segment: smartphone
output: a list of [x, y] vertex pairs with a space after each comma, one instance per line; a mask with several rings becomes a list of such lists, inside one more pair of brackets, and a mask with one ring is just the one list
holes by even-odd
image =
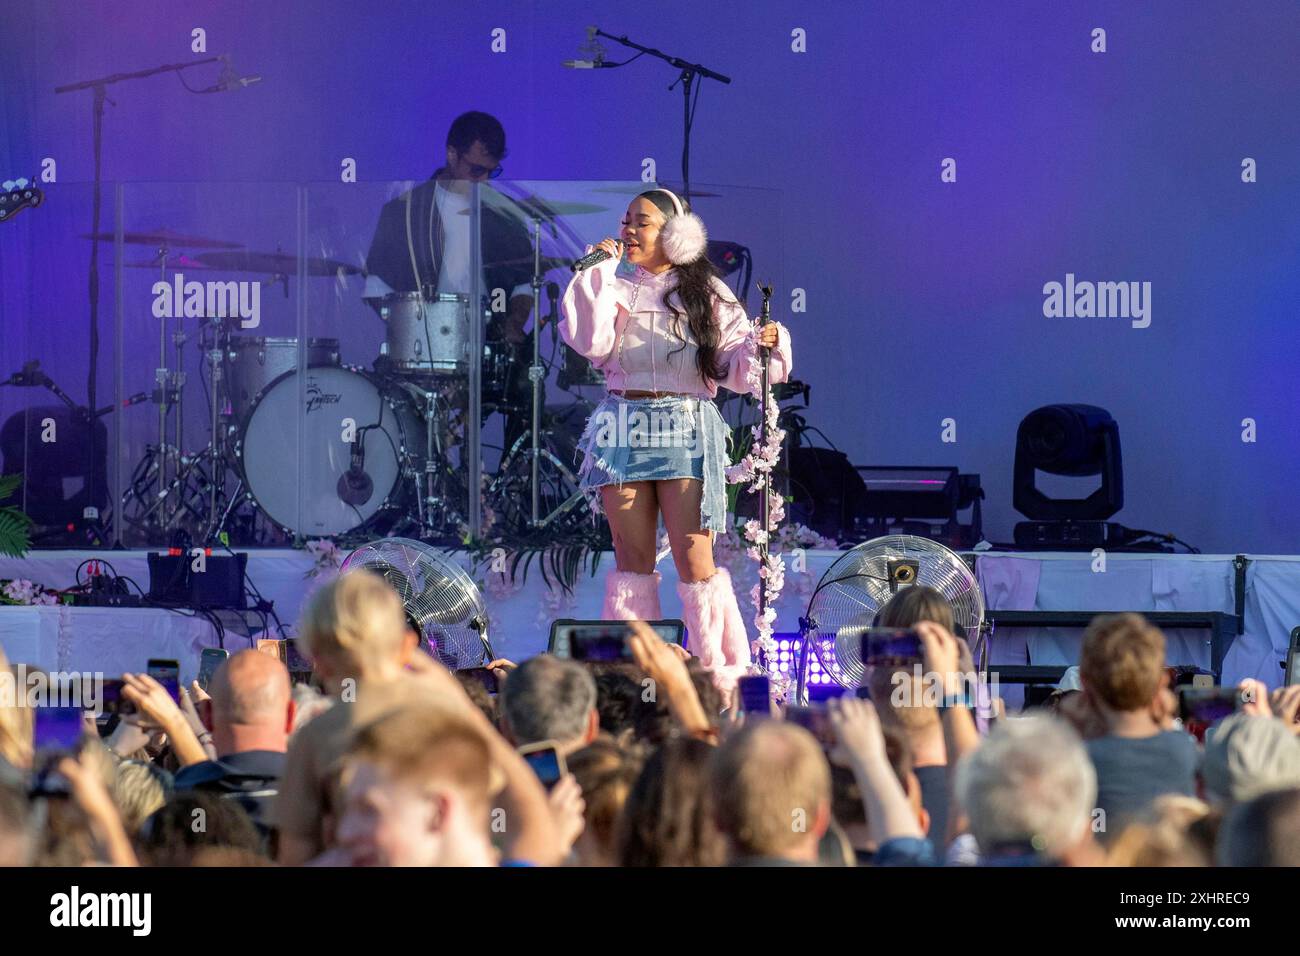
[[311, 662], [298, 649], [295, 640], [285, 640], [285, 648], [284, 661], [295, 681], [306, 683], [310, 681], [313, 668]]
[[[624, 661], [633, 659], [630, 649], [626, 647], [625, 640], [631, 629], [621, 622], [595, 620], [556, 619], [551, 625], [548, 652], [556, 657], [594, 661]], [[643, 622], [667, 643], [682, 645], [685, 634], [685, 624], [679, 619], [664, 619]]]
[[121, 693], [126, 682], [121, 678], [107, 678], [103, 680], [100, 704], [100, 715], [127, 715], [135, 712], [135, 706]]
[[861, 637], [861, 658], [864, 664], [870, 666], [888, 666], [909, 665], [923, 660], [923, 647], [919, 634], [913, 629], [871, 627], [864, 630]]
[[569, 656], [574, 660], [588, 662], [604, 662], [629, 661], [634, 659], [627, 641], [628, 631], [624, 628], [595, 627], [591, 628], [574, 629], [569, 635]]
[[229, 658], [229, 651], [219, 648], [205, 648], [202, 652], [199, 672], [197, 678], [197, 683], [203, 690], [207, 691], [212, 679], [220, 665]]
[[747, 716], [753, 718], [766, 718], [772, 716], [772, 706], [770, 680], [766, 675], [747, 675], [739, 678], [738, 683], [741, 711]]
[[1291, 632], [1287, 657], [1284, 662], [1284, 683], [1289, 686], [1300, 682], [1300, 626], [1296, 626]]
[[274, 639], [257, 639], [256, 649], [260, 652], [265, 653], [284, 662], [286, 658], [286, 642]]
[[80, 707], [39, 707], [34, 710], [33, 742], [35, 750], [75, 750], [84, 734], [83, 714]]
[[1184, 686], [1179, 689], [1179, 714], [1184, 724], [1195, 723], [1207, 726], [1240, 710], [1244, 702], [1239, 688], [1233, 687], [1216, 686], [1205, 688]]
[[160, 683], [178, 704], [180, 699], [179, 690], [179, 663], [174, 659], [148, 659], [146, 673]]
[[499, 692], [499, 682], [496, 674], [486, 667], [461, 668], [456, 674], [478, 681], [488, 693], [494, 695]]
[[537, 743], [520, 747], [519, 752], [536, 774], [546, 789], [550, 790], [568, 770], [562, 753], [556, 749], [554, 741], [543, 741]]
[[825, 750], [829, 751], [835, 748], [836, 743], [828, 712], [824, 706], [789, 706], [786, 711], [786, 719], [802, 727], [812, 733]]

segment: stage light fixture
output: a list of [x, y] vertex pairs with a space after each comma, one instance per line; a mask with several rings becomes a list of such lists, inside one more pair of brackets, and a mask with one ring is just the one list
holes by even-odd
[[[1116, 530], [1106, 521], [1123, 507], [1123, 479], [1118, 425], [1107, 410], [1086, 404], [1060, 404], [1040, 407], [1027, 415], [1018, 427], [1015, 453], [1013, 507], [1031, 521], [1016, 524], [1015, 544], [1024, 547], [1088, 548], [1109, 543]], [[1036, 487], [1038, 473], [1069, 477], [1100, 476], [1100, 486], [1084, 498], [1052, 498]]]

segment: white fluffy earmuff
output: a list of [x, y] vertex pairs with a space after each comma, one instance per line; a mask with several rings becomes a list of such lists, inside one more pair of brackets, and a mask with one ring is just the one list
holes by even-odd
[[703, 222], [695, 213], [685, 212], [668, 218], [660, 230], [659, 241], [669, 261], [676, 265], [687, 265], [702, 257], [705, 253], [707, 246], [707, 231]]

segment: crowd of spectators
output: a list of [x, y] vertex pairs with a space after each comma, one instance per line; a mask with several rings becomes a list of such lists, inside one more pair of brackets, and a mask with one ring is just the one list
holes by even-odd
[[[874, 623], [916, 631], [921, 660], [872, 661], [858, 690], [824, 702], [824, 735], [785, 718], [785, 702], [742, 714], [737, 695], [722, 696], [696, 659], [638, 622], [629, 622], [628, 662], [590, 664], [546, 655], [488, 664], [499, 691], [442, 667], [410, 629], [399, 598], [380, 577], [355, 570], [318, 589], [297, 626], [297, 645], [313, 666], [313, 686], [294, 685], [282, 661], [253, 649], [230, 655], [204, 689], [196, 681], [176, 696], [147, 674], [125, 674], [122, 694], [134, 712], [106, 722], [88, 718], [81, 744], [59, 752], [34, 745], [32, 709], [11, 698], [0, 703], [0, 865], [669, 866], [1207, 866], [1300, 865], [1300, 688], [1243, 683], [1231, 713], [1202, 727], [1184, 726], [1161, 632], [1137, 614], [1097, 617], [1085, 632], [1078, 666], [1044, 704], [1010, 714], [987, 694], [943, 597], [919, 585], [902, 591], [877, 613]], [[557, 774], [545, 778], [528, 758], [541, 750], [555, 762]]]

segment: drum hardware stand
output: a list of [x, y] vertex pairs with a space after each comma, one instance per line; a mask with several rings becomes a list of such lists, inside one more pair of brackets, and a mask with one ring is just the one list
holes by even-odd
[[[539, 472], [538, 465], [543, 457], [554, 465], [561, 477], [577, 488], [579, 484], [577, 477], [550, 449], [544, 448], [536, 455], [524, 445], [530, 438], [526, 432], [517, 439], [501, 461], [498, 472], [487, 489], [487, 496], [490, 502], [509, 496], [511, 491], [507, 484], [510, 467], [518, 454], [523, 453], [529, 455], [531, 468], [530, 481], [536, 498], [539, 486], [537, 477], [531, 477]], [[529, 528], [543, 528], [565, 515], [584, 500], [581, 490], [577, 490], [539, 521], [529, 520]]]
[[[206, 352], [210, 371], [211, 404], [210, 419], [210, 447], [214, 454], [214, 461], [210, 492], [209, 522], [216, 520], [218, 493], [226, 466], [224, 452], [226, 448], [225, 436], [219, 433], [219, 419], [222, 408], [221, 400], [223, 379], [222, 366], [223, 349], [219, 347], [221, 343], [220, 326], [218, 321], [218, 329], [214, 336], [213, 347]], [[206, 542], [217, 534], [226, 521], [230, 508], [226, 509], [220, 520], [210, 526], [208, 533], [204, 537]], [[237, 494], [231, 497], [232, 502], [238, 499]]]
[[[529, 457], [530, 510], [529, 529], [544, 528], [572, 509], [583, 497], [580, 490], [576, 491], [544, 517], [541, 515], [540, 488], [540, 464], [543, 455], [559, 469], [562, 475], [576, 486], [578, 482], [566, 466], [549, 450], [541, 448], [541, 421], [544, 399], [545, 369], [541, 362], [541, 290], [543, 286], [543, 275], [541, 257], [541, 217], [534, 214], [532, 218], [534, 264], [531, 284], [533, 300], [534, 330], [532, 338], [532, 358], [529, 370], [529, 379], [532, 386], [531, 439], [527, 453]], [[498, 476], [506, 475], [510, 461], [525, 436], [520, 436], [502, 460]]]

